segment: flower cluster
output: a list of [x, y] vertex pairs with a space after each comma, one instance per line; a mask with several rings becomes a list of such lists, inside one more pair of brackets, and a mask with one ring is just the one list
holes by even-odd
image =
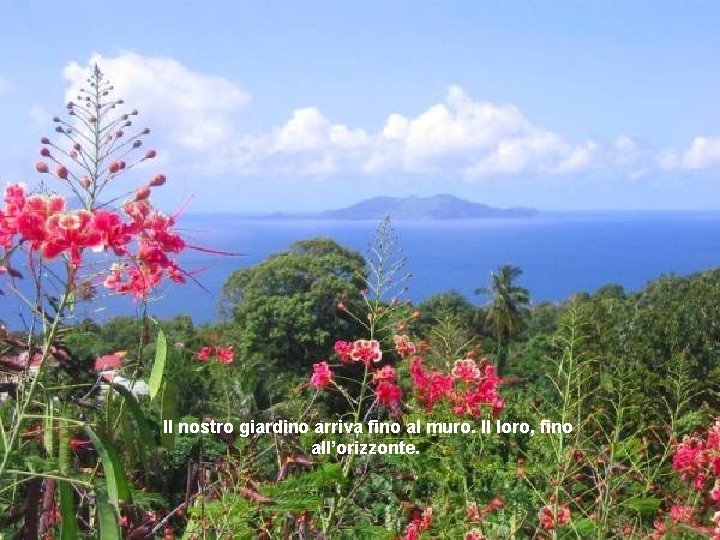
[[409, 523], [404, 530], [399, 540], [419, 540], [421, 532], [428, 530], [432, 525], [433, 515], [433, 511], [432, 507], [428, 507], [421, 512], [417, 509], [413, 511]]
[[26, 245], [30, 251], [50, 260], [65, 256], [73, 272], [82, 264], [83, 254], [89, 249], [96, 251], [110, 251], [116, 256], [125, 258], [126, 262], [113, 264], [104, 282], [106, 287], [119, 293], [128, 293], [137, 298], [145, 297], [166, 276], [174, 282], [182, 283], [186, 278], [177, 265], [167, 254], [179, 254], [185, 247], [185, 242], [173, 229], [174, 219], [159, 212], [146, 200], [133, 200], [124, 205], [121, 212], [100, 209], [90, 210], [68, 210], [65, 198], [61, 196], [30, 195], [22, 184], [11, 184], [5, 189], [4, 208], [0, 208], [0, 247], [5, 248], [6, 258], [15, 247]]
[[[704, 499], [707, 504], [699, 508], [694, 505], [682, 504], [673, 504], [669, 512], [670, 522], [665, 522], [659, 519], [654, 522], [654, 528], [651, 538], [660, 539], [683, 529], [690, 529], [704, 534], [713, 540], [720, 540], [720, 470], [720, 420], [719, 418], [703, 437], [685, 436], [682, 442], [676, 445], [672, 463], [673, 470], [698, 493], [704, 493]], [[703, 515], [707, 509], [714, 509], [715, 511], [711, 519], [713, 525], [703, 526]]]
[[317, 363], [313, 365], [313, 373], [310, 380], [310, 385], [318, 390], [331, 384], [333, 380], [333, 375], [330, 369], [328, 362], [325, 361]]
[[561, 527], [568, 524], [570, 521], [571, 513], [568, 507], [557, 506], [555, 513], [551, 506], [546, 505], [540, 509], [538, 515], [540, 527], [547, 530], [552, 530], [557, 527]]
[[443, 373], [438, 371], [425, 369], [422, 358], [416, 356], [410, 359], [410, 372], [413, 384], [419, 399], [430, 412], [439, 401], [446, 400], [450, 404], [455, 414], [459, 416], [476, 416], [480, 414], [485, 406], [489, 406], [496, 417], [502, 410], [505, 404], [498, 391], [498, 387], [501, 381], [497, 374], [495, 366], [484, 360], [479, 365], [471, 358], [457, 360], [450, 373]]
[[234, 363], [234, 349], [232, 346], [228, 347], [219, 347], [203, 346], [197, 354], [197, 359], [200, 361], [207, 361], [214, 357], [220, 362], [227, 365]]
[[[372, 370], [372, 381], [378, 403], [386, 407], [392, 411], [397, 412], [402, 399], [402, 391], [396, 383], [396, 372], [392, 366], [386, 365], [379, 369], [376, 365], [382, 361], [382, 351], [378, 340], [357, 340], [353, 342], [337, 341], [334, 345], [334, 350], [341, 363], [346, 365], [358, 363], [364, 365], [367, 369]], [[318, 390], [330, 385], [333, 381], [333, 374], [327, 361], [322, 361], [313, 365], [313, 373], [308, 384]]]
[[[672, 464], [673, 469], [679, 474], [683, 480], [691, 482], [693, 487], [697, 491], [704, 491], [711, 476], [720, 477], [720, 419], [709, 430], [705, 438], [691, 437], [686, 436], [676, 449]], [[720, 501], [720, 490], [716, 484], [712, 491], [712, 498], [716, 501]]]

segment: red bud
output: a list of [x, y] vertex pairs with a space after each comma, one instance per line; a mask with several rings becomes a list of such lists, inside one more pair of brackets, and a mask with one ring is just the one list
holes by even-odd
[[61, 165], [57, 167], [56, 172], [56, 176], [61, 179], [65, 180], [68, 176], [68, 169]]
[[49, 171], [48, 165], [44, 162], [40, 161], [36, 163], [36, 168], [37, 172], [42, 173], [48, 173]]
[[48, 157], [50, 156], [50, 152], [48, 148], [41, 148], [40, 153], [41, 156]]
[[138, 189], [134, 198], [138, 201], [147, 199], [150, 195], [150, 188], [147, 186], [143, 186]]
[[157, 174], [152, 177], [152, 178], [149, 185], [153, 187], [156, 187], [164, 185], [166, 181], [166, 176], [162, 174]]

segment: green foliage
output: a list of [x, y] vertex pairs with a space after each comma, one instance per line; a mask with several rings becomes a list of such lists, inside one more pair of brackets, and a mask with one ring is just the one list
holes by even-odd
[[239, 330], [236, 341], [241, 362], [250, 361], [266, 370], [257, 380], [259, 393], [280, 398], [277, 389], [287, 388], [280, 378], [268, 386], [267, 377], [272, 373], [276, 375], [289, 374], [305, 375], [305, 371], [315, 362], [326, 355], [335, 339], [353, 339], [358, 333], [358, 324], [337, 306], [340, 301], [349, 307], [360, 303], [360, 292], [365, 286], [365, 261], [360, 254], [347, 250], [328, 238], [296, 242], [285, 252], [273, 255], [260, 264], [234, 272], [223, 286], [222, 306], [231, 311], [234, 324]]

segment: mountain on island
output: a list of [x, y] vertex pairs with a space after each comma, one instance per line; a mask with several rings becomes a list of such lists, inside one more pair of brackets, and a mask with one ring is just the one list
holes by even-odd
[[469, 201], [450, 195], [443, 194], [427, 197], [410, 196], [401, 198], [391, 197], [378, 197], [364, 200], [348, 207], [319, 213], [315, 217], [322, 219], [345, 220], [381, 220], [387, 215], [396, 220], [445, 220], [487, 218], [528, 217], [537, 215], [538, 211], [534, 209], [517, 207], [503, 209]]

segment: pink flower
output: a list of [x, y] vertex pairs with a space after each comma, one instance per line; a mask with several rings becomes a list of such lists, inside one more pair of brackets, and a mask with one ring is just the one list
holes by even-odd
[[339, 340], [335, 342], [334, 346], [334, 350], [336, 354], [340, 360], [343, 364], [349, 364], [353, 358], [351, 358], [353, 347], [353, 343]]
[[684, 505], [673, 505], [670, 510], [670, 516], [671, 520], [675, 523], [683, 523], [687, 524], [692, 523], [693, 519], [693, 510], [692, 506]]
[[552, 530], [557, 526], [562, 526], [568, 524], [570, 521], [571, 514], [569, 509], [565, 507], [558, 507], [555, 517], [553, 514], [553, 510], [551, 506], [546, 505], [540, 509], [538, 514], [540, 525], [543, 528], [547, 530]]
[[319, 363], [315, 363], [313, 366], [313, 373], [310, 380], [310, 385], [319, 390], [320, 389], [329, 385], [333, 379], [333, 375], [330, 369], [328, 362], [324, 361]]
[[467, 532], [464, 537], [464, 540], [487, 540], [487, 538], [482, 532], [477, 529], [473, 529], [473, 530]]
[[395, 369], [391, 366], [387, 365], [379, 370], [373, 373], [373, 383], [377, 384], [382, 381], [394, 383], [396, 379], [396, 374]]
[[205, 361], [209, 359], [213, 352], [212, 347], [208, 346], [203, 346], [197, 355], [197, 359], [200, 361]]
[[480, 511], [476, 502], [472, 501], [467, 503], [466, 512], [467, 519], [472, 522], [482, 522], [482, 517]]
[[382, 353], [379, 342], [376, 340], [358, 340], [353, 343], [353, 347], [351, 353], [351, 359], [356, 362], [363, 362], [368, 367], [373, 363], [377, 363], [381, 361], [382, 357]]
[[230, 347], [224, 347], [226, 348], [216, 347], [216, 355], [219, 361], [227, 365], [228, 365], [234, 362], [234, 349], [231, 345]]
[[402, 392], [400, 388], [393, 383], [382, 381], [376, 386], [376, 395], [380, 404], [390, 408], [394, 408], [401, 402], [402, 396]]
[[416, 349], [415, 345], [410, 341], [407, 335], [397, 335], [394, 337], [395, 347], [397, 352], [402, 358], [406, 357], [415, 353]]
[[462, 359], [460, 360], [456, 360], [452, 371], [452, 376], [462, 381], [471, 382], [481, 378], [481, 373], [474, 360], [470, 359]]

